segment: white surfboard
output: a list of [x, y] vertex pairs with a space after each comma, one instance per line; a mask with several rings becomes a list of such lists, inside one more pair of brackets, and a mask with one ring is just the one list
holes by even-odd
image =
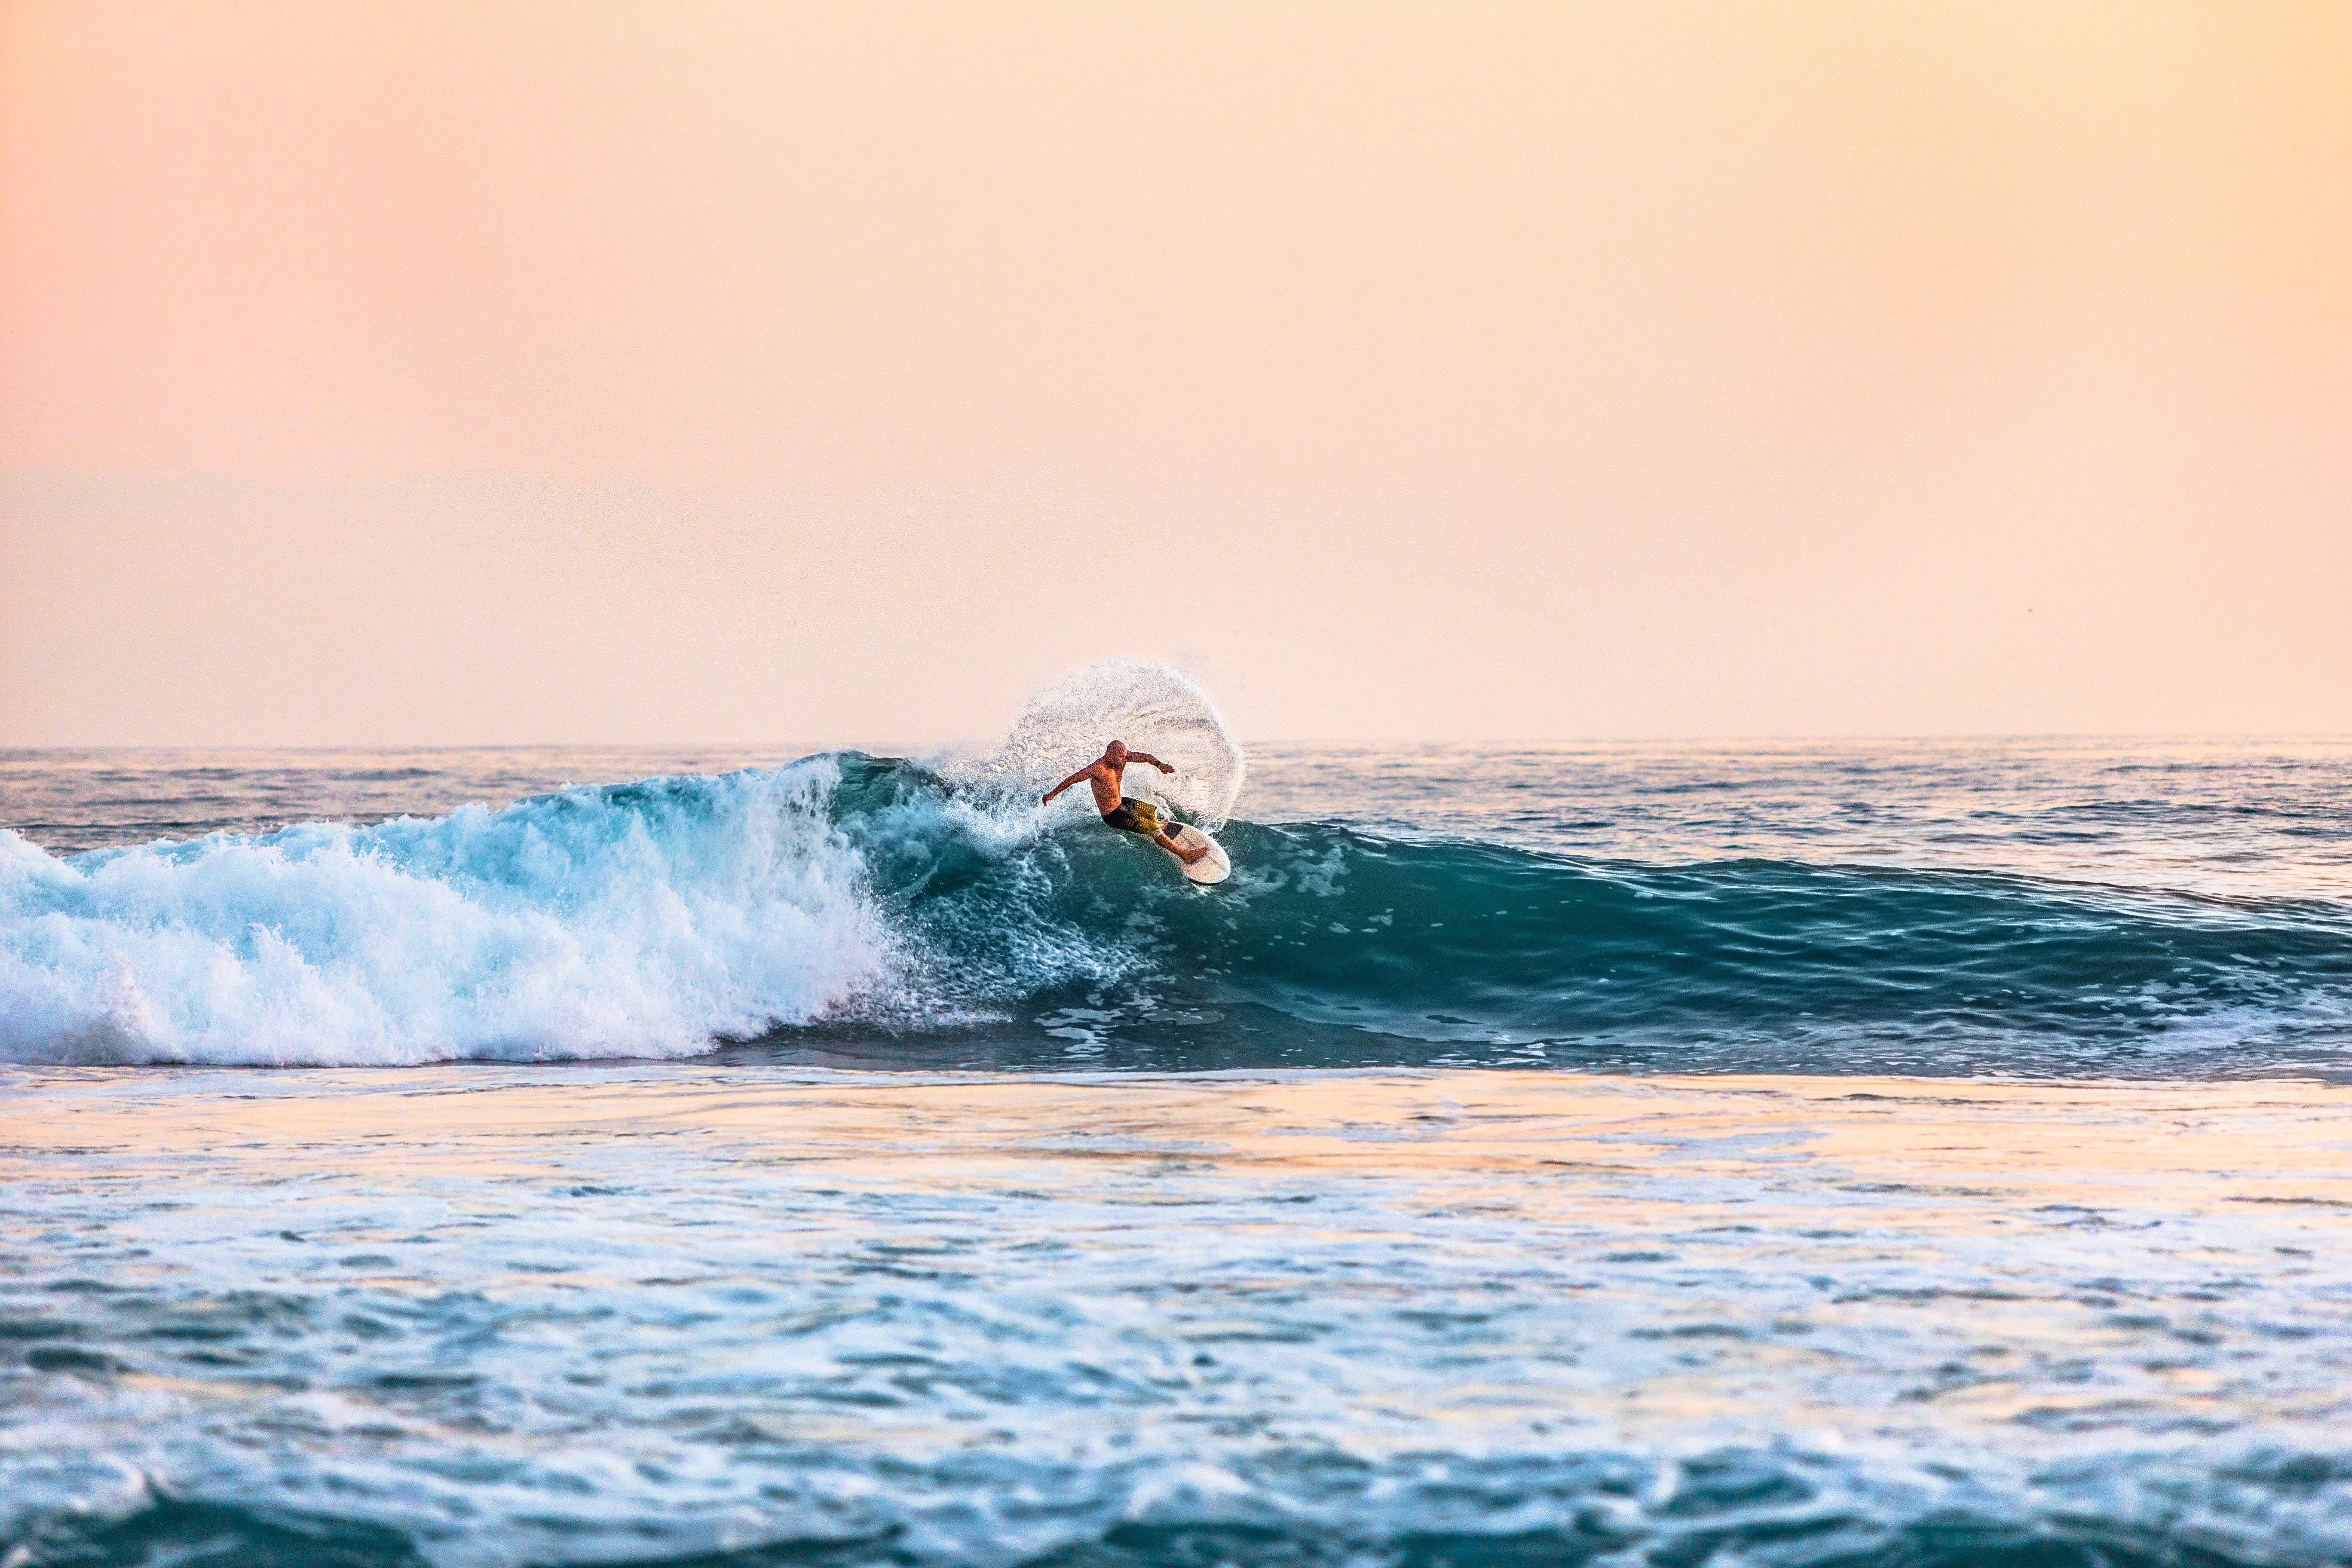
[[1206, 846], [1210, 853], [1190, 863], [1180, 862], [1180, 868], [1186, 879], [1194, 883], [1205, 886], [1222, 882], [1231, 875], [1231, 865], [1227, 854], [1215, 839], [1197, 826], [1184, 824], [1170, 827], [1170, 837], [1187, 848]]

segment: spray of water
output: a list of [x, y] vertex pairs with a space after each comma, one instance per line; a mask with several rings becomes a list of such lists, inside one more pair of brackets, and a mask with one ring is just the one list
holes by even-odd
[[1034, 696], [1016, 721], [989, 773], [1012, 785], [1041, 791], [1099, 753], [1115, 738], [1175, 765], [1171, 776], [1148, 768], [1130, 769], [1126, 778], [1129, 794], [1156, 796], [1214, 829], [1229, 818], [1245, 776], [1245, 755], [1205, 693], [1178, 671], [1158, 663], [1121, 659], [1091, 664], [1073, 670]]

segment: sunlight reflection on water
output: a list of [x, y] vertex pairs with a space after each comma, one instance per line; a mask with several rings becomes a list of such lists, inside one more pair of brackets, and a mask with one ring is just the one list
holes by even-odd
[[2341, 1489], [2263, 1482], [2279, 1455], [2338, 1453], [2352, 1309], [2341, 1090], [2305, 1084], [2056, 1087], [1837, 1079], [1619, 1080], [1488, 1072], [1024, 1079], [665, 1067], [551, 1069], [464, 1067], [393, 1073], [9, 1072], [5, 1153], [10, 1531], [66, 1507], [134, 1509], [154, 1493], [381, 1524], [446, 1563], [556, 1561], [615, 1531], [657, 1553], [885, 1536], [919, 1558], [1010, 1562], [1147, 1525], [1283, 1529], [1364, 1545], [1433, 1530], [1570, 1531], [1591, 1508], [1628, 1551], [1687, 1539], [1711, 1464], [1746, 1478], [1701, 1513], [1742, 1540], [1822, 1530], [1887, 1549], [1937, 1509], [2060, 1536], [2084, 1509], [2118, 1539], [2194, 1528], [2250, 1563], [2284, 1542], [2316, 1559], [2352, 1549]]

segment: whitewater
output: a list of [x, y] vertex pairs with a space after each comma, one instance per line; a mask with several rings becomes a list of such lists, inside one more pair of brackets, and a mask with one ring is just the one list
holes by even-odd
[[[817, 749], [0, 752], [0, 1563], [164, 1565], [1171, 1568], [1590, 1563], [1610, 1568], [2291, 1568], [2352, 1560], [2352, 1182], [2342, 1163], [2352, 1047], [2352, 744], [2314, 740], [1240, 747], [1206, 696], [1173, 670], [1115, 664], [1058, 682], [990, 745], [918, 755]], [[1180, 763], [1162, 798], [1230, 847], [1234, 879], [1202, 891], [1155, 850], [1038, 793], [1116, 734]]]
[[983, 878], [996, 903], [1018, 904], [1041, 878], [1067, 878], [1035, 797], [1037, 781], [1124, 730], [1181, 765], [1147, 786], [1194, 818], [1220, 826], [1243, 779], [1244, 757], [1204, 696], [1176, 672], [1150, 665], [1085, 668], [1034, 698], [996, 754], [950, 770], [847, 752], [710, 776], [648, 778], [366, 825], [313, 822], [54, 856], [14, 830], [0, 830], [0, 1058], [27, 1061], [324, 1065], [695, 1054], [720, 1039], [824, 1019], [930, 1027], [1073, 973], [1108, 974], [1121, 961], [1061, 921], [1020, 937], [1017, 952], [965, 951], [956, 923], [992, 924], [1014, 908], [939, 910], [960, 883]]

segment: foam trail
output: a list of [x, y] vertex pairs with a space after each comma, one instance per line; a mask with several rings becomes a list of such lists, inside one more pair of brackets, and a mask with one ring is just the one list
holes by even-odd
[[1215, 828], [1228, 820], [1245, 777], [1245, 755], [1206, 694], [1178, 671], [1155, 662], [1122, 659], [1098, 662], [1074, 670], [1034, 696], [1014, 723], [1001, 752], [987, 769], [988, 774], [1041, 791], [1097, 755], [1114, 738], [1174, 764], [1172, 776], [1141, 767], [1126, 775], [1130, 793], [1154, 794]]
[[779, 770], [589, 789], [363, 828], [311, 823], [266, 836], [225, 835], [61, 859], [0, 830], [0, 1057], [20, 1061], [399, 1064], [446, 1058], [680, 1055], [706, 1049], [713, 1036], [811, 1019], [887, 983], [893, 944], [863, 890], [864, 859], [828, 818], [840, 764], [821, 757]]

